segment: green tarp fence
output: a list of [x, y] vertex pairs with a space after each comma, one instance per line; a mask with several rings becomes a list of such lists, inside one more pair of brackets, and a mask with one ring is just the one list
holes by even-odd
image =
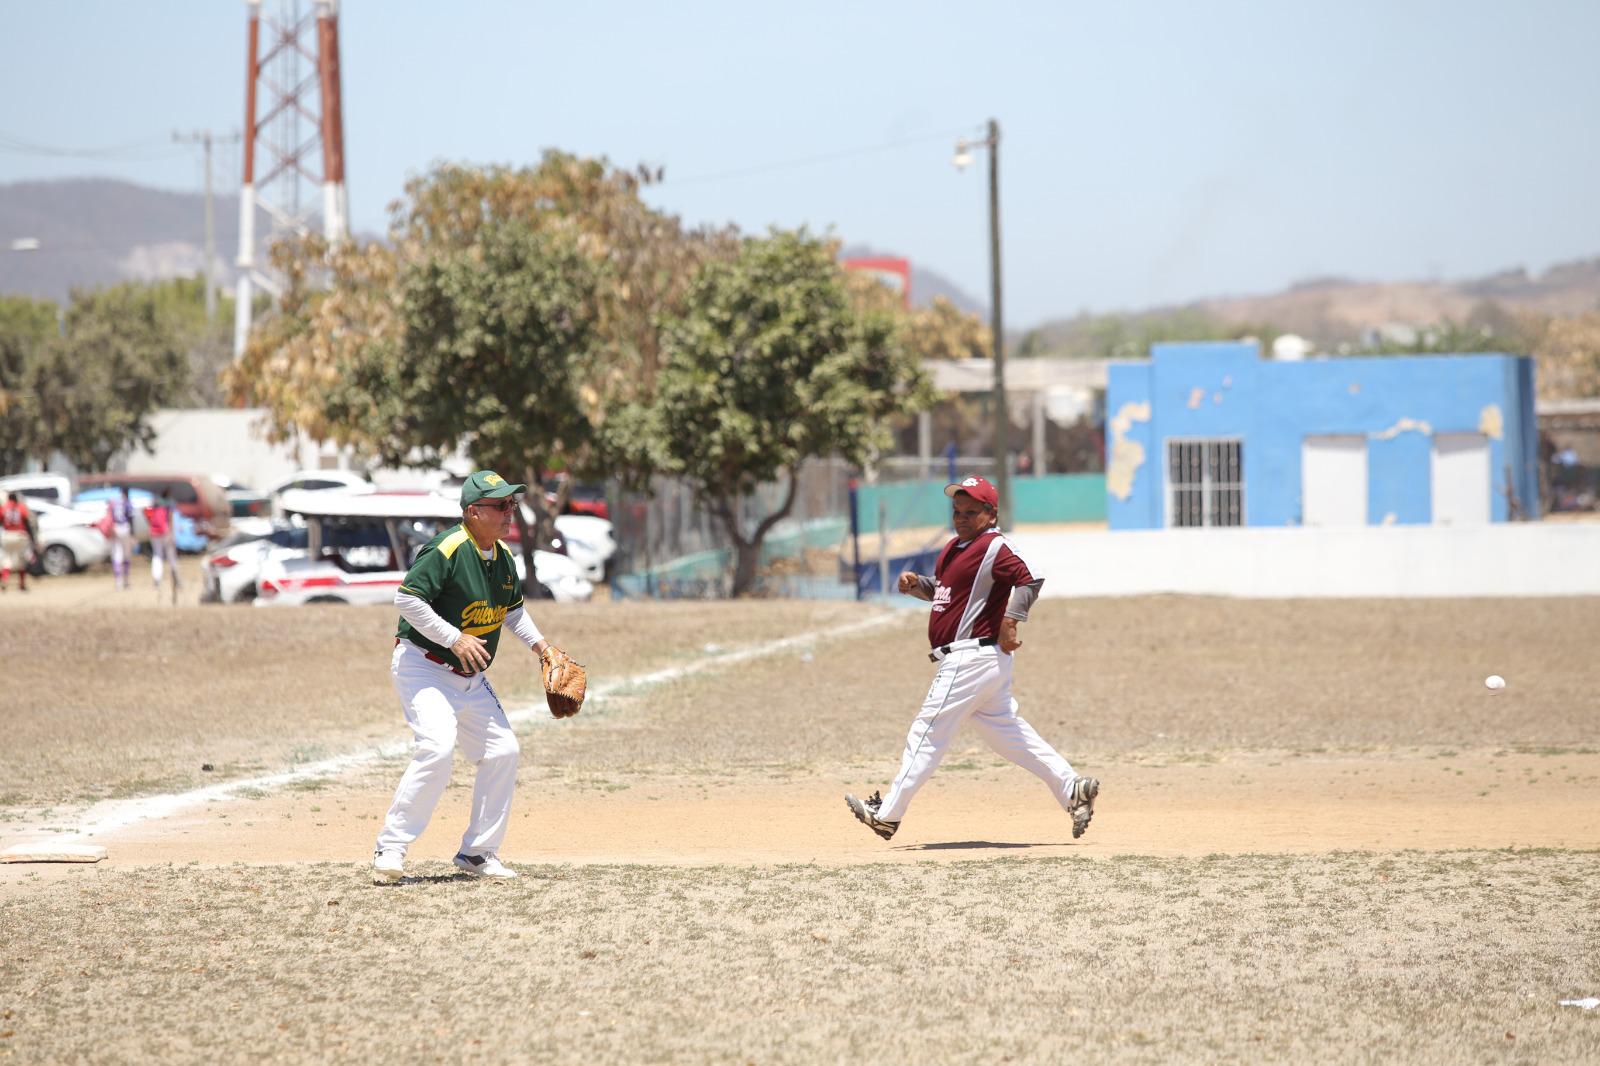
[[[1011, 477], [1009, 486], [1012, 498], [1012, 525], [1090, 522], [1106, 521], [1106, 486], [1104, 473]], [[946, 483], [943, 479], [924, 480], [860, 486], [858, 492], [858, 514], [862, 533], [878, 530], [879, 500], [884, 503], [885, 520], [889, 530], [949, 525], [949, 502], [942, 491]]]

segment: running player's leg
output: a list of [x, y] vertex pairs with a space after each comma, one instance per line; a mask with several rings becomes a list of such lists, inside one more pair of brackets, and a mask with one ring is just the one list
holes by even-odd
[[168, 567], [171, 579], [171, 593], [174, 606], [177, 602], [178, 594], [181, 582], [180, 577], [176, 544], [175, 534], [171, 534], [165, 539], [164, 548], [167, 557]]
[[943, 660], [921, 708], [908, 733], [900, 770], [876, 816], [884, 821], [897, 822], [902, 819], [916, 793], [936, 770], [961, 723], [969, 716], [988, 687], [994, 684], [992, 665], [970, 652], [957, 652]]
[[1077, 775], [1067, 760], [1042, 738], [1032, 726], [1017, 713], [1018, 705], [1011, 693], [1011, 656], [1001, 653], [997, 667], [1004, 680], [988, 701], [972, 715], [972, 722], [992, 749], [1010, 761], [1034, 774], [1044, 782], [1064, 809], [1071, 810], [1071, 789]]
[[440, 679], [438, 671], [429, 668], [420, 651], [407, 652], [405, 644], [396, 647], [392, 672], [405, 716], [414, 733], [414, 752], [398, 786], [377, 841], [377, 851], [404, 851], [424, 831], [449, 781], [457, 732], [457, 702], [461, 693], [449, 690], [450, 681]]
[[520, 745], [487, 678], [481, 678], [472, 687], [458, 717], [458, 735], [464, 757], [477, 766], [470, 820], [459, 849], [460, 854], [478, 856], [498, 852], [506, 834], [515, 785]]

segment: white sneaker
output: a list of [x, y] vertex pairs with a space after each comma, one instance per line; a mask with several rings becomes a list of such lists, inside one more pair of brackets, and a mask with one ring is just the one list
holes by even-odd
[[519, 876], [515, 871], [505, 865], [493, 854], [478, 856], [470, 856], [463, 853], [455, 856], [453, 861], [455, 866], [472, 876], [485, 878], [505, 880], [515, 878]]
[[373, 863], [373, 875], [375, 881], [395, 882], [401, 879], [403, 875], [403, 853], [393, 850], [379, 851], [375, 856]]

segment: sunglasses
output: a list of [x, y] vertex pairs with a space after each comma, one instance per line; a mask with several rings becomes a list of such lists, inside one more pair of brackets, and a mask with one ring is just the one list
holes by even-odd
[[515, 504], [512, 500], [508, 499], [500, 503], [478, 503], [474, 506], [485, 508], [504, 513], [510, 511]]

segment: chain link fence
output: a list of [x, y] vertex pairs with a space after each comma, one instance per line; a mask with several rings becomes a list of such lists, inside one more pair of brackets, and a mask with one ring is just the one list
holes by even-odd
[[[842, 460], [813, 460], [802, 467], [794, 508], [766, 535], [754, 594], [778, 597], [841, 599], [880, 597], [893, 591], [893, 577], [905, 568], [930, 574], [934, 556], [950, 536], [949, 504], [942, 491], [949, 482], [974, 474], [993, 479], [996, 464], [989, 458], [932, 459], [897, 457], [879, 462], [868, 481]], [[613, 598], [714, 599], [730, 596], [736, 548], [722, 523], [683, 480], [656, 478], [649, 493], [624, 493], [610, 509], [618, 547], [611, 587]], [[1018, 523], [1094, 522], [1104, 520], [1104, 476], [1099, 474], [1018, 476], [1014, 471], [1010, 482]], [[786, 485], [769, 483], [741, 505], [740, 522], [746, 532], [782, 504]]]

